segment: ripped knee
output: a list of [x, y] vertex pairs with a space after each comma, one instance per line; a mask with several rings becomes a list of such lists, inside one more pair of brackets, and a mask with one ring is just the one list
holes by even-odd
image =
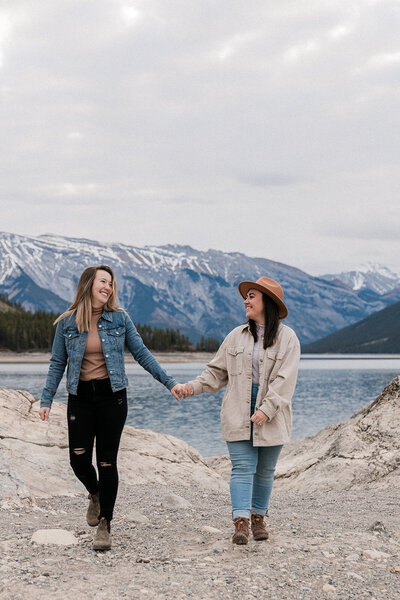
[[100, 467], [111, 467], [112, 465], [112, 463], [104, 461], [100, 461], [99, 464]]
[[80, 455], [85, 454], [86, 450], [85, 448], [76, 448], [72, 450], [75, 455]]
[[72, 422], [76, 420], [76, 416], [72, 414], [69, 416], [69, 420]]

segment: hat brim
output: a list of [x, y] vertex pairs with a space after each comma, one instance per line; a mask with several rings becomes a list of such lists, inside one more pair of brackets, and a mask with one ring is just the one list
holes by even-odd
[[238, 286], [239, 291], [243, 298], [246, 298], [247, 294], [250, 289], [256, 289], [260, 291], [268, 296], [278, 305], [279, 313], [279, 317], [282, 319], [288, 317], [288, 310], [286, 306], [281, 299], [272, 292], [267, 288], [261, 285], [256, 282], [248, 281], [241, 281]]

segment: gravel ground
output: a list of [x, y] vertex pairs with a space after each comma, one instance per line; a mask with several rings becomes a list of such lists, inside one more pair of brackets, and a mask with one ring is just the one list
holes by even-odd
[[[249, 541], [248, 546], [233, 546], [230, 540], [232, 529], [228, 494], [206, 492], [195, 488], [146, 485], [131, 487], [121, 485], [113, 526], [113, 548], [107, 552], [94, 552], [91, 547], [94, 530], [85, 523], [86, 497], [61, 497], [37, 501], [37, 506], [20, 508], [4, 503], [0, 513], [0, 600], [119, 599], [129, 598], [174, 599], [192, 598], [201, 599], [305, 599], [332, 598], [345, 600], [400, 599], [400, 523], [398, 490], [346, 492], [307, 495], [292, 493], [274, 493], [268, 523], [270, 539], [264, 542]], [[30, 541], [35, 530], [60, 527], [75, 534], [79, 541], [75, 546], [43, 545]], [[145, 524], [137, 522], [141, 515], [149, 519]]]

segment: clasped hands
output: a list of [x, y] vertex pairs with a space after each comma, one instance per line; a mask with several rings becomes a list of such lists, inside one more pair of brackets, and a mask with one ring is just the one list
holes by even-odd
[[[176, 399], [179, 403], [182, 397], [185, 398], [194, 394], [193, 386], [189, 383], [184, 384], [177, 384], [170, 390], [172, 394]], [[259, 426], [264, 424], [268, 420], [268, 416], [261, 410], [257, 410], [251, 417], [250, 419], [254, 424]]]
[[177, 384], [170, 390], [172, 395], [175, 397], [178, 402], [182, 399], [180, 398], [186, 398], [194, 394], [193, 386], [189, 383], [185, 383], [187, 384]]

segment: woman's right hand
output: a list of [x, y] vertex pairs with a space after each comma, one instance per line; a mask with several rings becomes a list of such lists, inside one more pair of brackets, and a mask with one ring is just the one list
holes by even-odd
[[39, 415], [42, 421], [46, 421], [49, 419], [50, 407], [41, 407], [39, 410]]

